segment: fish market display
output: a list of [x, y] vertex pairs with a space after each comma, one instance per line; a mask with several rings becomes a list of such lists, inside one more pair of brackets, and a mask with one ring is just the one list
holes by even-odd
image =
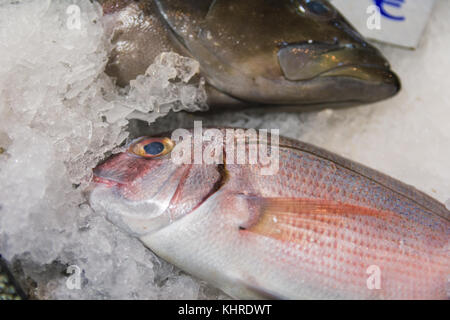
[[[414, 52], [380, 44], [380, 48], [404, 81], [405, 90], [394, 99], [362, 108], [301, 114], [241, 112], [240, 107], [258, 104], [275, 104], [275, 110], [285, 110], [289, 103], [275, 101], [277, 80], [270, 86], [253, 86], [244, 90], [248, 80], [267, 69], [253, 68], [252, 58], [262, 61], [270, 71], [278, 63], [282, 81], [296, 84], [322, 105], [348, 105], [344, 96], [382, 98], [374, 89], [361, 90], [342, 84], [343, 77], [322, 73], [313, 79], [319, 89], [327, 77], [331, 89], [315, 94], [303, 85], [314, 81], [308, 78], [322, 67], [338, 71], [327, 57], [341, 58], [325, 39], [336, 19], [326, 20], [327, 1], [280, 1], [240, 2], [211, 1], [199, 32], [184, 34], [177, 22], [178, 17], [186, 22], [187, 30], [198, 30], [191, 19], [201, 7], [202, 0], [178, 2], [182, 6], [192, 6], [193, 10], [173, 13], [174, 1], [108, 1], [103, 7], [96, 1], [74, 0], [11, 0], [0, 5], [0, 77], [0, 299], [219, 299], [229, 297], [210, 287], [209, 283], [237, 298], [448, 298], [450, 292], [448, 272], [448, 211], [450, 207], [449, 132], [448, 60], [449, 42], [443, 35], [449, 33], [450, 2], [439, 0], [420, 47]], [[268, 159], [280, 162], [273, 167], [251, 162], [237, 165], [228, 149], [220, 163], [172, 163], [182, 142], [169, 134], [139, 139], [127, 146], [127, 151], [99, 164], [100, 159], [125, 150], [122, 144], [126, 139], [189, 126], [193, 119], [201, 119], [206, 127], [278, 128], [282, 134], [333, 150], [411, 184], [447, 204], [447, 208], [410, 187], [324, 151], [294, 141], [281, 139], [282, 149], [269, 154]], [[274, 35], [284, 36], [291, 17], [280, 10], [278, 19], [262, 8], [280, 8], [281, 2], [318, 28], [305, 28], [290, 24], [295, 41], [279, 45]], [[219, 18], [226, 13], [234, 20], [232, 34], [251, 39], [251, 55], [225, 48], [234, 43], [221, 35]], [[215, 114], [188, 114], [169, 111], [198, 111], [206, 100], [205, 79], [212, 110], [235, 106], [234, 112]], [[206, 51], [223, 58], [224, 71], [215, 73]], [[84, 198], [85, 187], [97, 166], [90, 202], [95, 213]], [[300, 105], [296, 110], [322, 106], [284, 94]], [[316, 30], [323, 40], [308, 39], [304, 33]], [[206, 40], [216, 41], [220, 49], [210, 51]], [[272, 60], [266, 58], [270, 43], [274, 43]], [[242, 78], [228, 71], [242, 70]], [[304, 44], [318, 45], [313, 52]], [[205, 148], [204, 159], [213, 149]], [[244, 150], [251, 154], [253, 143]], [[182, 269], [160, 259], [153, 252]], [[268, 25], [257, 24], [258, 17]], [[26, 292], [22, 297], [18, 285]]]
[[239, 108], [264, 105], [279, 106], [271, 109], [295, 111], [354, 105], [375, 102], [392, 96], [398, 92], [400, 85], [398, 78], [390, 69], [389, 64], [379, 51], [365, 41], [362, 37], [329, 2], [321, 0], [251, 0], [243, 1], [233, 0], [161, 0], [149, 1], [103, 0], [102, 4], [110, 29], [114, 30], [112, 39], [113, 49], [106, 73], [116, 78], [119, 85], [124, 86], [144, 72], [159, 53], [167, 51], [173, 51], [199, 60], [201, 72], [207, 83], [208, 104], [215, 110], [226, 108]]
[[[235, 298], [330, 299], [447, 299], [450, 270], [450, 212], [440, 203], [414, 188], [366, 167], [311, 145], [280, 137], [277, 144], [276, 135], [233, 134], [232, 129], [213, 129], [204, 132], [203, 139], [209, 139], [209, 145], [193, 131], [186, 131], [185, 136], [164, 134], [159, 137], [143, 137], [132, 142], [125, 152], [115, 155], [94, 169], [95, 182], [90, 194], [90, 203], [95, 211], [104, 213], [110, 221], [137, 237], [156, 254], [187, 272], [212, 284]], [[267, 158], [263, 161], [250, 161], [252, 152], [265, 145]], [[239, 161], [239, 154], [248, 155], [248, 161]]]

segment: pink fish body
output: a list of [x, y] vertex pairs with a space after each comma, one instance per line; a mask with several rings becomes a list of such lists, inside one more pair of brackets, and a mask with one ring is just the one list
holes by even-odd
[[[95, 169], [95, 186], [89, 198], [94, 210], [105, 212], [110, 220], [137, 237], [156, 254], [187, 272], [216, 286], [236, 298], [328, 299], [448, 299], [448, 287], [450, 272], [449, 236], [450, 232], [449, 212], [442, 204], [411, 187], [375, 171], [313, 146], [280, 137], [279, 156], [279, 170], [273, 175], [262, 175], [260, 164], [229, 164], [224, 150], [224, 164], [175, 164], [169, 153], [149, 158], [129, 151], [116, 155]], [[138, 145], [149, 141], [144, 139], [134, 143]]]

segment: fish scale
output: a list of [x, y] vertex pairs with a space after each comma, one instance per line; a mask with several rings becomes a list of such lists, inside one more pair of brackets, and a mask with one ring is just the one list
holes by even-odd
[[[447, 279], [450, 274], [449, 238], [450, 232], [449, 213], [442, 204], [413, 188], [380, 173], [316, 147], [280, 137], [279, 160], [279, 171], [272, 175], [261, 175], [261, 164], [232, 164], [228, 157], [223, 166], [193, 164], [187, 172], [187, 165], [174, 166], [169, 157], [139, 162], [143, 175], [130, 183], [140, 197], [137, 203], [148, 201], [148, 193], [138, 191], [150, 184], [165, 186], [162, 190], [177, 190], [166, 210], [160, 214], [175, 217], [170, 223], [162, 224], [139, 236], [142, 242], [161, 257], [188, 272], [211, 283], [235, 298], [337, 299], [447, 299]], [[98, 184], [90, 198], [94, 209], [102, 211], [104, 199], [108, 199], [108, 210], [114, 209], [114, 202], [122, 206], [127, 185]], [[103, 164], [96, 172], [102, 174], [102, 179], [116, 176], [116, 171], [123, 173], [123, 169], [113, 165], [127, 162], [129, 155], [124, 153], [117, 156], [122, 160]], [[368, 283], [373, 266], [379, 270], [380, 288], [370, 288]], [[183, 177], [178, 180], [158, 174], [166, 171], [173, 177]], [[134, 207], [130, 205], [129, 212], [133, 213]], [[249, 148], [250, 140], [246, 146], [247, 155]]]
[[[248, 167], [248, 171], [254, 176], [248, 178], [251, 181], [257, 181], [261, 187], [261, 191], [264, 195], [265, 190], [269, 188], [267, 196], [289, 196], [296, 197], [300, 196], [339, 201], [378, 208], [401, 211], [405, 216], [409, 216], [414, 219], [423, 219], [422, 215], [423, 211], [411, 204], [412, 200], [404, 199], [397, 197], [391, 192], [387, 192], [387, 188], [375, 182], [360, 175], [359, 176], [345, 168], [341, 167], [340, 170], [330, 169], [329, 162], [309, 154], [304, 154], [301, 158], [290, 150], [280, 150], [280, 172], [275, 176], [259, 176], [260, 167], [256, 166]], [[319, 186], [321, 181], [316, 178], [320, 174], [323, 176], [330, 177], [336, 181], [334, 185], [326, 183], [325, 186], [336, 187], [340, 189], [337, 193], [327, 192], [327, 187], [323, 188]], [[425, 223], [436, 222], [436, 227], [439, 228], [439, 221], [427, 212], [427, 219]], [[295, 165], [289, 170], [294, 173], [290, 175], [285, 172], [288, 170], [283, 167], [284, 163], [291, 163]], [[305, 181], [302, 185], [298, 183], [304, 176]], [[366, 195], [363, 197], [359, 196], [362, 194]], [[279, 188], [274, 191], [274, 187]], [[395, 197], [395, 201], [391, 200]]]

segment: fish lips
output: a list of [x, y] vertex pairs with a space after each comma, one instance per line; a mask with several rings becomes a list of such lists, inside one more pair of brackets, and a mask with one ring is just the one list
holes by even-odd
[[118, 184], [127, 184], [133, 181], [139, 177], [145, 175], [152, 165], [152, 162], [147, 160], [130, 154], [126, 152], [114, 155], [106, 161], [98, 165], [93, 171], [93, 180], [95, 183], [99, 183], [111, 186]]
[[312, 43], [287, 44], [280, 48], [278, 52], [278, 59], [281, 70], [285, 78], [290, 81], [303, 81], [316, 80], [321, 78], [332, 77], [350, 78], [360, 82], [366, 83], [374, 88], [379, 87], [379, 93], [375, 90], [374, 95], [380, 95], [392, 96], [400, 90], [401, 86], [398, 76], [390, 70], [390, 66], [388, 62], [381, 54], [378, 50], [370, 46], [356, 46], [352, 44], [345, 45]]

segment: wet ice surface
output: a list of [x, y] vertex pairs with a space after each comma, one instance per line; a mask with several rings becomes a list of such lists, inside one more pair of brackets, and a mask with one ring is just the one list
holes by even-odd
[[[0, 8], [0, 30], [14, 31], [0, 33], [0, 253], [10, 261], [15, 261], [15, 270], [31, 293], [40, 298], [61, 298], [188, 299], [225, 297], [217, 291], [183, 273], [156, 257], [139, 242], [91, 211], [82, 194], [84, 184], [90, 177], [90, 170], [107, 151], [114, 150], [127, 136], [127, 117], [152, 121], [172, 109], [201, 109], [205, 91], [186, 82], [197, 68], [195, 62], [169, 55], [164, 56], [148, 70], [149, 74], [158, 74], [159, 79], [139, 76], [128, 95], [120, 94], [103, 71], [108, 55], [108, 39], [101, 24], [99, 8], [86, 1], [76, 2], [81, 10], [81, 29], [69, 29], [67, 9], [73, 1], [50, 3], [46, 1], [4, 1]], [[134, 120], [130, 126], [131, 134], [154, 133], [180, 127], [191, 127], [194, 119], [204, 120], [203, 126], [220, 125], [262, 128], [279, 128], [281, 134], [313, 143], [379, 170], [414, 186], [443, 202], [450, 198], [450, 129], [449, 62], [448, 57], [450, 24], [446, 21], [450, 15], [450, 1], [440, 0], [436, 7], [424, 40], [416, 52], [385, 46], [381, 48], [403, 81], [403, 91], [395, 98], [369, 106], [344, 110], [302, 114], [246, 112], [205, 116], [171, 112], [146, 128]], [[71, 290], [66, 286], [67, 276], [64, 272], [69, 265], [77, 265], [81, 271], [81, 290]], [[161, 113], [144, 114], [159, 106]]]
[[[205, 93], [203, 88], [187, 83], [198, 70], [198, 62], [172, 54], [162, 54], [147, 71], [146, 75], [140, 76], [132, 83], [128, 94], [119, 93], [111, 80], [103, 72], [108, 57], [109, 41], [101, 22], [101, 8], [86, 1], [3, 1], [0, 8], [0, 253], [10, 261], [16, 261], [14, 269], [31, 295], [40, 298], [189, 298], [204, 296], [205, 286], [156, 258], [135, 239], [123, 233], [100, 216], [94, 214], [86, 203], [81, 191], [90, 178], [92, 169], [104, 155], [118, 146], [128, 137], [126, 117], [145, 119], [150, 122], [172, 109], [194, 111], [204, 107]], [[64, 272], [69, 265], [77, 265], [81, 273], [81, 290], [68, 290]], [[76, 22], [77, 7], [80, 14], [79, 29]], [[78, 7], [69, 6], [75, 3]]]

